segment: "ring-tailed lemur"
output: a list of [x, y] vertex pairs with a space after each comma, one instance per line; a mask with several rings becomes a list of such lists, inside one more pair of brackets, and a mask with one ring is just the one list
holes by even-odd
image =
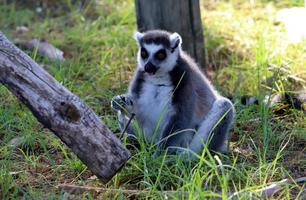
[[[231, 102], [226, 98], [219, 95], [195, 63], [181, 48], [182, 39], [179, 34], [158, 30], [154, 30], [143, 33], [137, 32], [133, 35], [137, 41], [139, 48], [137, 59], [138, 63], [134, 77], [129, 86], [128, 93], [114, 97], [112, 101], [112, 106], [118, 113], [119, 125], [122, 131], [131, 113], [134, 113], [137, 120], [145, 136], [148, 140], [179, 153], [185, 148], [199, 154], [203, 149], [203, 145], [207, 145], [210, 150], [221, 152], [226, 152], [228, 148], [229, 131], [234, 117], [234, 108]], [[129, 127], [126, 133], [135, 135], [133, 128]]]

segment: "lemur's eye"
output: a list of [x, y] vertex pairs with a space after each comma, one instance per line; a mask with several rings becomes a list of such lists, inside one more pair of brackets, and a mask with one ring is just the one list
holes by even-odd
[[160, 50], [155, 54], [155, 58], [161, 61], [165, 59], [167, 55], [166, 56], [166, 52], [163, 48], [162, 50]]
[[145, 50], [147, 49], [141, 48], [141, 55], [142, 59], [146, 59], [148, 56], [148, 52]]

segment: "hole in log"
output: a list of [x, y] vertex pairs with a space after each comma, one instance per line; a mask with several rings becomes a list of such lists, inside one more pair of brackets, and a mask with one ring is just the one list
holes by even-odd
[[61, 102], [60, 105], [57, 110], [61, 116], [67, 120], [74, 122], [75, 122], [79, 121], [81, 117], [80, 113], [77, 108], [74, 104], [70, 103]]

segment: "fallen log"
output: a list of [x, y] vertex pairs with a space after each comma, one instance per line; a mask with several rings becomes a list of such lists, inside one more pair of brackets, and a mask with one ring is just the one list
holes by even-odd
[[2, 32], [0, 32], [0, 82], [6, 86], [16, 97], [28, 107], [36, 118], [47, 128], [57, 135], [77, 156], [101, 181], [105, 183], [109, 181], [130, 157], [130, 153], [113, 134], [101, 121], [97, 115], [76, 96], [69, 91], [57, 81], [26, 54], [19, 49], [6, 38]]

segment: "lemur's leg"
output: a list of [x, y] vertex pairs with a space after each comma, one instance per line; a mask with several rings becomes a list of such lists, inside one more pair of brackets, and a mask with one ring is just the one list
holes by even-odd
[[203, 149], [203, 145], [208, 144], [208, 148], [211, 150], [225, 153], [227, 151], [228, 145], [229, 133], [234, 116], [234, 108], [232, 104], [228, 99], [222, 97], [217, 99], [213, 105], [211, 109], [203, 121], [200, 126], [189, 145], [189, 149], [195, 153], [200, 154]]
[[[114, 97], [111, 102], [111, 106], [117, 113], [119, 127], [120, 131], [123, 131], [131, 117], [133, 112], [133, 104], [134, 104], [131, 97], [129, 95], [125, 94], [121, 95], [119, 95]], [[131, 123], [127, 128], [126, 131], [128, 135], [135, 135], [133, 128]]]
[[209, 142], [208, 149], [212, 150], [212, 151], [224, 153], [228, 152], [228, 141], [230, 138], [230, 130], [233, 122], [234, 116], [234, 108], [229, 106], [228, 111], [224, 116], [222, 120], [213, 131], [211, 137], [210, 139], [209, 137]]

